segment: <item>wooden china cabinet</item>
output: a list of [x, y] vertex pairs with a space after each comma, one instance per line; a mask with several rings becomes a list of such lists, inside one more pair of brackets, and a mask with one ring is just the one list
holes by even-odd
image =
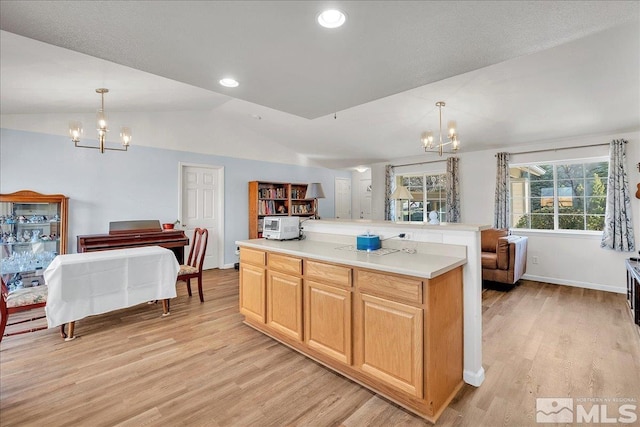
[[60, 194], [43, 194], [32, 191], [25, 190], [7, 194], [0, 194], [0, 273], [10, 292], [26, 287], [44, 285], [42, 274], [49, 264], [57, 255], [66, 253], [67, 245], [68, 197]]

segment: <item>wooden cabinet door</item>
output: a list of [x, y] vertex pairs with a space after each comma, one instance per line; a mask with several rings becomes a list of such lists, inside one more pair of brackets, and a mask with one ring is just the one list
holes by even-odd
[[240, 312], [247, 317], [265, 324], [266, 318], [266, 303], [265, 298], [266, 292], [266, 278], [265, 269], [263, 268], [241, 263], [239, 275], [240, 275]]
[[358, 294], [355, 320], [356, 324], [355, 335], [355, 366], [377, 381], [394, 387], [419, 398], [423, 398], [423, 309], [365, 294]]
[[352, 361], [351, 308], [351, 292], [345, 289], [329, 286], [313, 281], [305, 280], [305, 342], [309, 347], [343, 363], [351, 365]]
[[272, 271], [268, 271], [267, 284], [267, 324], [275, 330], [302, 342], [303, 335], [302, 316], [302, 279], [297, 277]]

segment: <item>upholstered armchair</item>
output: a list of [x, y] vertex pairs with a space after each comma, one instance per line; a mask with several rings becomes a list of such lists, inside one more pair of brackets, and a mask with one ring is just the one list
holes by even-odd
[[528, 238], [524, 236], [516, 236], [510, 235], [508, 229], [489, 229], [481, 231], [481, 247], [482, 279], [488, 281], [498, 282], [512, 285], [516, 283], [526, 271], [527, 249]]

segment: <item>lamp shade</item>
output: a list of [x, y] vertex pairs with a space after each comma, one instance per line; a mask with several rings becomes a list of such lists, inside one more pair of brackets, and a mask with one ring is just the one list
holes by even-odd
[[390, 196], [389, 198], [393, 200], [413, 200], [413, 198], [407, 187], [403, 186], [397, 186], [396, 188]]
[[321, 183], [310, 183], [307, 188], [306, 195], [305, 197], [308, 199], [322, 198], [326, 198], [325, 197]]

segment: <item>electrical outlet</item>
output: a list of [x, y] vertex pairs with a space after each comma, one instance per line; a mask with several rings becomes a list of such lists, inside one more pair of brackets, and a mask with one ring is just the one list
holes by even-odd
[[533, 264], [538, 264], [538, 260], [539, 261], [537, 256], [533, 256], [532, 259]]

